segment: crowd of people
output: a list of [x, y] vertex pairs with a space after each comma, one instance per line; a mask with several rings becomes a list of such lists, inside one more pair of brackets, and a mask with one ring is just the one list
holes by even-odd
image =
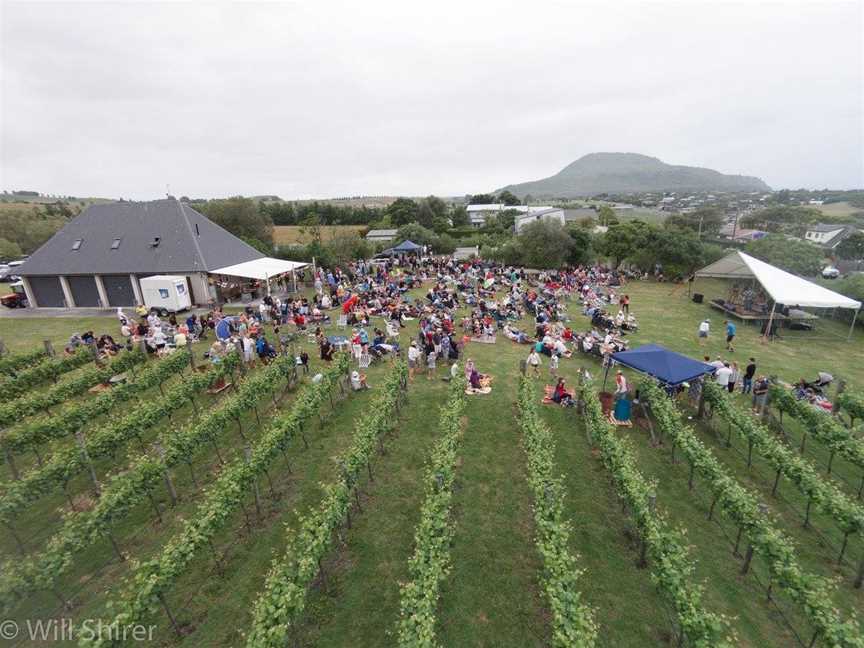
[[[113, 355], [123, 347], [143, 346], [152, 355], [168, 354], [173, 349], [213, 337], [205, 355], [216, 364], [229, 353], [238, 352], [247, 364], [267, 363], [302, 337], [317, 345], [321, 361], [330, 362], [341, 349], [354, 354], [359, 365], [349, 378], [354, 389], [368, 389], [364, 369], [379, 359], [406, 356], [411, 381], [419, 374], [430, 380], [451, 380], [464, 372], [470, 393], [489, 393], [493, 377], [479, 371], [470, 357], [459, 367], [471, 343], [496, 344], [499, 333], [509, 343], [527, 346], [523, 363], [526, 374], [540, 378], [548, 368], [547, 401], [565, 406], [573, 405], [573, 393], [559, 374], [562, 363], [578, 354], [594, 355], [604, 368], [614, 365], [612, 354], [629, 349], [627, 336], [639, 327], [625, 283], [634, 276], [597, 265], [541, 273], [475, 259], [461, 262], [449, 257], [422, 258], [408, 257], [371, 262], [359, 261], [331, 269], [316, 268], [309, 278], [314, 291], [308, 295], [263, 297], [261, 303], [230, 315], [217, 307], [204, 314], [159, 316], [142, 307], [129, 316], [119, 307], [120, 341], [107, 334], [96, 338], [91, 331], [71, 337], [66, 350], [71, 353], [82, 344], [95, 344], [101, 355]], [[717, 368], [710, 379], [729, 391], [751, 395], [754, 412], [760, 410], [767, 398], [769, 379], [758, 372], [753, 357], [747, 363], [705, 356], [705, 361]], [[630, 389], [620, 370], [616, 375], [615, 404], [609, 418], [620, 425], [629, 422]], [[815, 381], [800, 380], [794, 387], [795, 395], [827, 410], [828, 406], [822, 375]], [[727, 352], [734, 353], [735, 324], [724, 321]], [[711, 323], [707, 318], [699, 326], [699, 342], [707, 342]], [[576, 325], [570, 311], [578, 308], [589, 324], [583, 328]], [[292, 350], [308, 372], [309, 354]], [[399, 344], [404, 333], [408, 345]]]

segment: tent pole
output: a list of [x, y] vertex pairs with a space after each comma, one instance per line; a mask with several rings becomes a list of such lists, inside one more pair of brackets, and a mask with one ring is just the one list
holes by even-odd
[[295, 293], [297, 292], [296, 271], [292, 269], [292, 274], [293, 292]]
[[[766, 328], [762, 339], [764, 343], [768, 338], [771, 334], [771, 329], [776, 307], [776, 299], [772, 306], [772, 308]], [[771, 337], [773, 341], [773, 336], [771, 336]]]
[[859, 308], [855, 310], [847, 339], [847, 341], [851, 341], [852, 335], [854, 331], [854, 327], [856, 323], [857, 318], [860, 311], [860, 306]]

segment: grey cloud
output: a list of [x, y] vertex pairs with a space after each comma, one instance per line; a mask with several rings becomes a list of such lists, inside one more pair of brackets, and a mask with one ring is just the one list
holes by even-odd
[[238, 3], [232, 4], [3, 2], [2, 9], [1, 187], [33, 188], [54, 193], [148, 198], [160, 195], [168, 182], [176, 193], [200, 196], [265, 193], [296, 197], [360, 194], [460, 194], [549, 175], [586, 152], [615, 150], [647, 153], [673, 163], [709, 166], [725, 172], [758, 175], [775, 187], [864, 187], [862, 3], [513, 3]]

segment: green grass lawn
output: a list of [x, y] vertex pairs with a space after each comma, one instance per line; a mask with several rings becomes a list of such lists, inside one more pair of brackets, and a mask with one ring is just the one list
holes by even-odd
[[[525, 457], [514, 413], [519, 363], [528, 350], [500, 337], [495, 345], [470, 343], [465, 353], [494, 378], [492, 394], [468, 398], [454, 499], [452, 572], [442, 585], [437, 631], [443, 646], [525, 647], [550, 645], [549, 623], [539, 583], [541, 563], [534, 544], [531, 494], [525, 479]], [[308, 611], [294, 638], [297, 646], [393, 646], [399, 611], [399, 583], [405, 580], [422, 494], [420, 475], [437, 433], [437, 415], [446, 393], [446, 383], [418, 376], [409, 388], [409, 403], [400, 416], [398, 431], [374, 462], [375, 480], [363, 482], [362, 512], [325, 564], [327, 576], [310, 590]], [[186, 632], [178, 639], [161, 610], [153, 616], [157, 646], [240, 646], [271, 559], [284, 550], [286, 529], [322, 499], [321, 483], [334, 479], [336, 456], [347, 447], [354, 422], [370, 400], [368, 392], [341, 399], [324, 425], [313, 424], [308, 449], [299, 442], [288, 448], [292, 471], [281, 457], [271, 468], [277, 498], [261, 483], [264, 512], [248, 533], [239, 512], [214, 543], [225, 561], [222, 576], [209, 556], [198, 557], [167, 598]], [[557, 466], [567, 487], [566, 512], [573, 525], [572, 548], [586, 572], [579, 581], [585, 600], [596, 609], [602, 647], [673, 646], [671, 608], [652, 583], [648, 569], [639, 569], [637, 540], [596, 451], [588, 444], [582, 422], [573, 410], [547, 406], [540, 412], [557, 437]], [[795, 646], [797, 642], [757, 579], [766, 575], [757, 559], [752, 573], [744, 578], [727, 536], [736, 532], [721, 515], [707, 521], [710, 496], [698, 480], [692, 492], [687, 485], [688, 466], [672, 462], [669, 446], [651, 447], [647, 433], [636, 427], [619, 432], [632, 440], [642, 473], [657, 482], [658, 505], [674, 527], [685, 528], [698, 582], [705, 584], [705, 606], [728, 617], [738, 646]], [[822, 320], [815, 334], [795, 333], [763, 345], [755, 328], [740, 325], [735, 354], [725, 353], [720, 312], [688, 300], [685, 291], [672, 285], [636, 282], [626, 288], [641, 326], [631, 344], [655, 342], [695, 357], [720, 355], [743, 363], [754, 355], [760, 370], [791, 381], [826, 369], [863, 389], [864, 332], [856, 331], [851, 342], [845, 340], [846, 326]], [[864, 594], [848, 584], [855, 564], [836, 565], [834, 548], [841, 537], [829, 518], [814, 514], [810, 530], [800, 524], [805, 499], [784, 481], [777, 498], [771, 497], [772, 474], [758, 458], [748, 470], [740, 440], [725, 448], [725, 427], [714, 421], [697, 427], [702, 438], [738, 480], [766, 502], [779, 527], [793, 538], [802, 567], [814, 573], [840, 579], [834, 601], [843, 613], [864, 609]], [[86, 550], [57, 587], [74, 599], [73, 620], [106, 615], [106, 603], [123, 591], [132, 563], [113, 560], [110, 544], [102, 539]], [[148, 503], [139, 507], [113, 531], [118, 544], [136, 561], [155, 556], [202, 499], [184, 466], [174, 476], [183, 500], [172, 509], [165, 491], [159, 494], [162, 522], [157, 521]], [[13, 351], [34, 347], [47, 337], [60, 346], [73, 331], [118, 332], [115, 317], [0, 319], [0, 337]], [[57, 514], [68, 508], [62, 492], [42, 499], [24, 518], [19, 532], [31, 539], [27, 551], [36, 552], [60, 523]], [[56, 599], [48, 592], [27, 598], [11, 616], [18, 620], [59, 615]], [[193, 462], [203, 489], [220, 471], [214, 452], [210, 448]], [[776, 593], [775, 599], [794, 629], [809, 641], [806, 619], [791, 601]], [[591, 358], [579, 356], [562, 361], [560, 373], [574, 383], [577, 369], [584, 365], [602, 383], [599, 365]], [[238, 457], [243, 445], [234, 430], [225, 430], [219, 440], [222, 453]], [[859, 473], [835, 459], [836, 478], [848, 492]], [[804, 454], [824, 473], [827, 454], [811, 439]], [[712, 336], [704, 347], [699, 346], [695, 328], [706, 315], [712, 319]], [[724, 283], [699, 280], [696, 289], [709, 299], [723, 294]], [[369, 379], [374, 389], [390, 366], [386, 361], [372, 366]], [[864, 542], [855, 537], [849, 547], [850, 562], [864, 556]], [[570, 307], [576, 331], [588, 327], [576, 303]], [[74, 493], [87, 493], [87, 478], [81, 475], [68, 486]], [[0, 533], [2, 556], [14, 556], [12, 539]], [[99, 475], [126, 462], [119, 454], [116, 461], [98, 464]], [[175, 425], [194, 416], [188, 408], [163, 425]], [[252, 414], [243, 423], [253, 440], [259, 432]], [[794, 443], [802, 431], [788, 420], [783, 424]], [[265, 424], [273, 408], [263, 400], [261, 411]], [[416, 332], [416, 322], [403, 331], [402, 343]], [[278, 404], [280, 410], [290, 407], [295, 391]], [[546, 364], [536, 389], [549, 380]]]

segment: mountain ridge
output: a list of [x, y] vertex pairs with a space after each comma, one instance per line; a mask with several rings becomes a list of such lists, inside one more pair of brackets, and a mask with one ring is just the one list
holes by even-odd
[[501, 188], [497, 192], [507, 190], [521, 197], [530, 194], [535, 197], [567, 198], [587, 196], [602, 193], [619, 193], [669, 191], [767, 191], [771, 188], [759, 177], [727, 174], [708, 168], [668, 164], [655, 157], [634, 153], [596, 152], [584, 155], [549, 177], [533, 181], [511, 184]]

